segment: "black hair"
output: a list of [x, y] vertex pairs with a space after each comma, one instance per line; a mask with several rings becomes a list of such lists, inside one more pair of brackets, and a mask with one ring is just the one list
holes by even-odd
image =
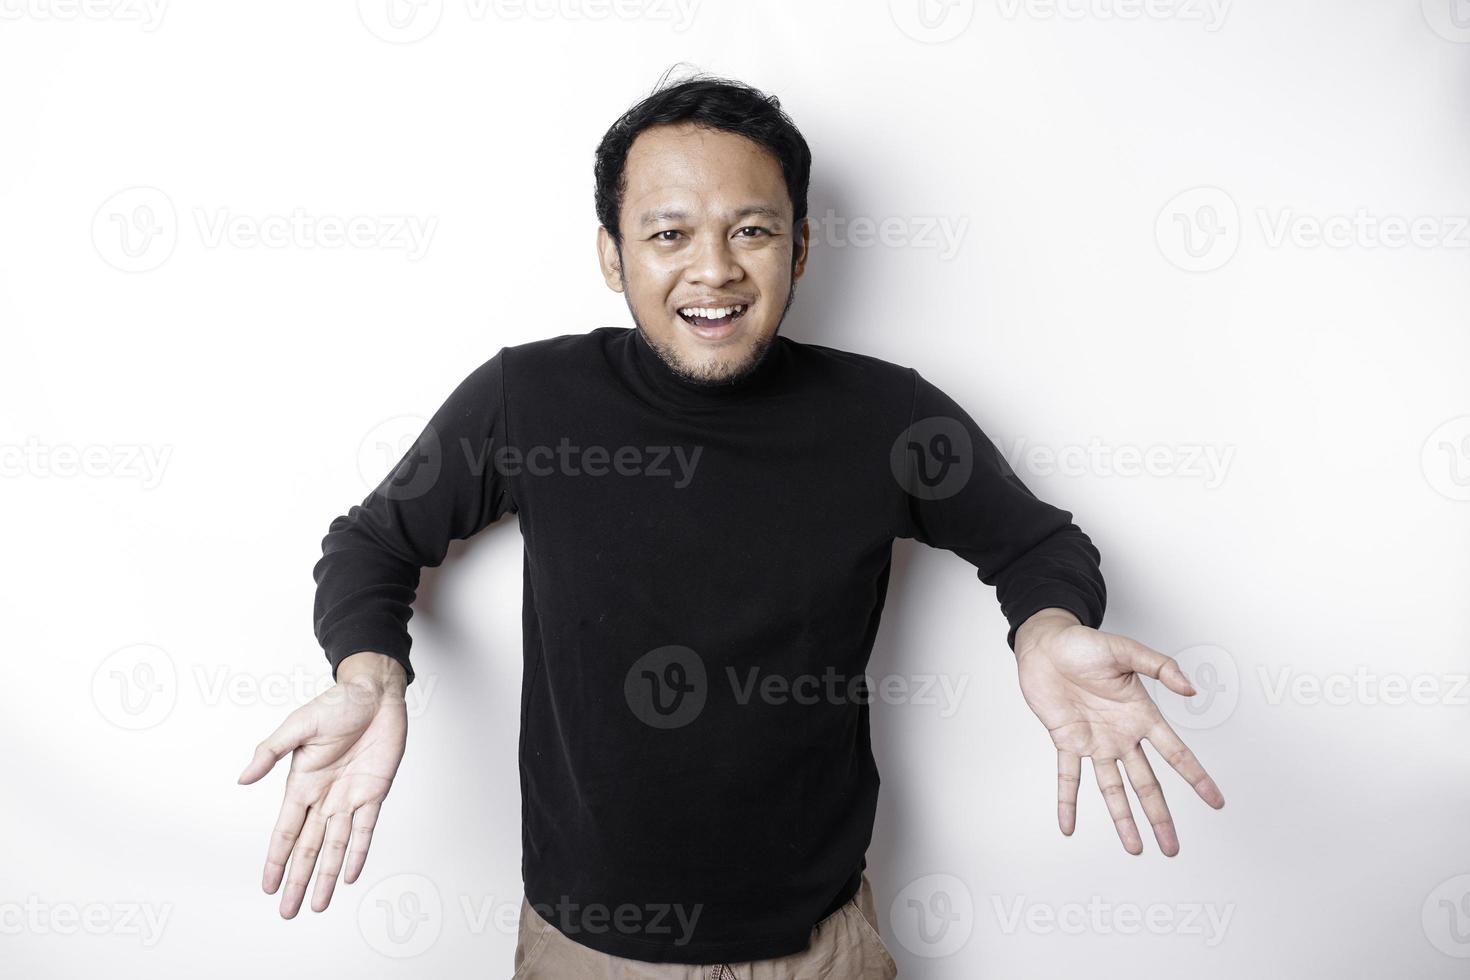
[[[812, 158], [805, 139], [775, 98], [736, 80], [700, 73], [673, 84], [666, 84], [669, 75], [667, 71], [652, 93], [623, 114], [604, 135], [596, 150], [594, 170], [596, 211], [599, 222], [608, 231], [620, 251], [622, 243], [619, 215], [625, 189], [624, 169], [628, 153], [638, 134], [650, 127], [665, 124], [690, 123], [743, 136], [768, 149], [779, 162], [793, 207], [793, 233], [798, 232], [807, 213], [807, 197]], [[799, 236], [793, 249], [793, 265], [799, 255]]]

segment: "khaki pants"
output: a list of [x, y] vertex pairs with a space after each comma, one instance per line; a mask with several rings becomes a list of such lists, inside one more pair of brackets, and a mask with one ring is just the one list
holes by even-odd
[[523, 897], [513, 980], [895, 980], [898, 968], [881, 939], [871, 885], [865, 870], [857, 893], [845, 905], [822, 921], [806, 950], [783, 957], [739, 963], [700, 965], [646, 962], [609, 955], [584, 946], [567, 937], [543, 918]]

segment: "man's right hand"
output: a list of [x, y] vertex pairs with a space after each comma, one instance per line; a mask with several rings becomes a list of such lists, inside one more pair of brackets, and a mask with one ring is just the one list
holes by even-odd
[[249, 785], [267, 774], [287, 752], [293, 753], [282, 806], [269, 843], [262, 883], [265, 893], [274, 894], [280, 885], [290, 857], [290, 874], [281, 900], [280, 914], [289, 920], [298, 912], [319, 853], [322, 857], [311, 908], [319, 913], [327, 907], [346, 856], [346, 883], [354, 882], [362, 870], [378, 815], [404, 754], [407, 734], [406, 672], [400, 663], [382, 653], [364, 652], [349, 655], [339, 663], [334, 686], [291, 713], [275, 731], [257, 746], [254, 756], [237, 781]]

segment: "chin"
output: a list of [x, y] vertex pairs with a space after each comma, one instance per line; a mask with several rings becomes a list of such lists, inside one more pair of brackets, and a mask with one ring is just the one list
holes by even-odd
[[768, 344], [753, 342], [748, 339], [736, 346], [726, 346], [718, 350], [692, 349], [684, 345], [676, 345], [673, 353], [677, 362], [669, 365], [679, 374], [688, 380], [704, 384], [719, 384], [736, 380], [753, 369]]

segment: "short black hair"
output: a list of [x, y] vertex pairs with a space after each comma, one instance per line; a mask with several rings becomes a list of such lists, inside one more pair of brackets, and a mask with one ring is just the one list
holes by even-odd
[[[594, 170], [597, 218], [621, 251], [620, 209], [626, 188], [624, 169], [629, 150], [639, 133], [653, 126], [688, 122], [746, 137], [769, 150], [779, 162], [794, 210], [794, 234], [807, 214], [807, 197], [812, 158], [806, 141], [774, 95], [769, 95], [738, 81], [702, 73], [669, 85], [667, 71], [652, 93], [623, 114], [604, 135], [596, 150]], [[793, 264], [799, 250], [799, 237], [793, 253]]]

